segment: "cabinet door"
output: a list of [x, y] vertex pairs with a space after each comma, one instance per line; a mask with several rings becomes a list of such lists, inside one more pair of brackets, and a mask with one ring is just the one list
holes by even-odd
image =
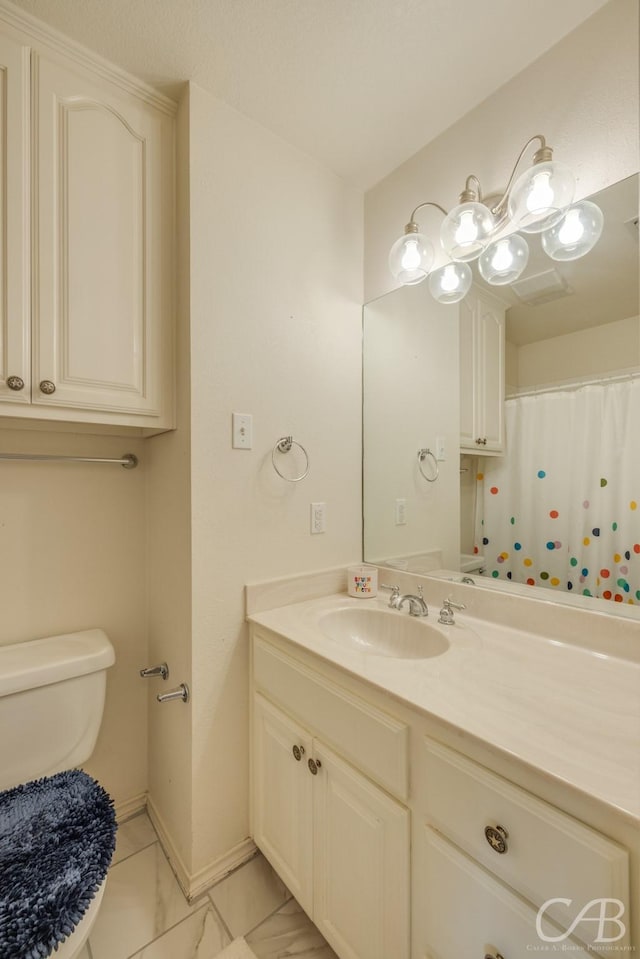
[[[172, 210], [170, 120], [144, 103], [90, 77], [66, 62], [32, 55], [32, 88], [34, 119], [34, 174], [36, 214], [34, 221], [33, 402], [40, 405], [158, 416], [162, 410], [162, 364], [171, 309], [170, 251]], [[55, 391], [44, 393], [40, 382], [52, 383]]]
[[499, 452], [504, 451], [505, 310], [503, 304], [493, 300], [489, 294], [474, 289], [460, 304], [460, 442], [462, 450], [476, 453]]
[[482, 424], [481, 433], [483, 440], [483, 451], [504, 451], [504, 393], [505, 371], [505, 308], [494, 304], [488, 299], [479, 294], [477, 304], [478, 372], [479, 389], [478, 393], [479, 419]]
[[[311, 755], [311, 738], [278, 709], [258, 694], [254, 694], [253, 705], [252, 776], [252, 831], [254, 840], [305, 911], [311, 916], [313, 907], [312, 884], [312, 798], [313, 778], [306, 763]], [[300, 760], [294, 754], [294, 746], [300, 751]]]
[[460, 440], [461, 448], [477, 450], [476, 440], [479, 436], [479, 427], [476, 421], [476, 343], [474, 319], [474, 312], [475, 300], [471, 293], [460, 302], [459, 319], [460, 396]]
[[322, 762], [314, 781], [314, 923], [342, 959], [408, 959], [409, 948], [409, 811], [316, 741], [313, 758]]
[[538, 953], [566, 952], [576, 959], [587, 959], [588, 951], [547, 919], [541, 920], [541, 932], [553, 942], [541, 938], [536, 927], [536, 910], [464, 855], [446, 840], [426, 826], [424, 834], [418, 838], [419, 845], [414, 866], [413, 908], [414, 922], [414, 955], [431, 959], [481, 959], [485, 956], [519, 959]]
[[19, 405], [30, 403], [30, 337], [29, 174], [29, 48], [4, 31], [0, 38], [0, 211], [3, 228], [0, 232], [0, 401]]

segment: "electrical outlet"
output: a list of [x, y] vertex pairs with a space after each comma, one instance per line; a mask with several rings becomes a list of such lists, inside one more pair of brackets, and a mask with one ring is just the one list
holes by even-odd
[[435, 452], [436, 460], [442, 462], [446, 460], [446, 448], [445, 441], [444, 437], [437, 437], [435, 443], [436, 448]]
[[232, 448], [237, 449], [252, 449], [253, 432], [252, 415], [234, 412], [232, 415]]
[[310, 503], [310, 530], [311, 534], [325, 533], [326, 529], [326, 503]]
[[395, 525], [406, 525], [407, 519], [407, 500], [403, 498], [400, 498], [395, 500]]

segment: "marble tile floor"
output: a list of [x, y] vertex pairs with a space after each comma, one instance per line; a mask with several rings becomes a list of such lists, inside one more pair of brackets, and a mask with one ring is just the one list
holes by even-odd
[[235, 938], [244, 937], [257, 959], [337, 959], [335, 954], [260, 853], [212, 887], [190, 905], [184, 897], [167, 861], [151, 823], [145, 814], [140, 814], [119, 826], [117, 844], [101, 909], [88, 942], [78, 959], [215, 959]]

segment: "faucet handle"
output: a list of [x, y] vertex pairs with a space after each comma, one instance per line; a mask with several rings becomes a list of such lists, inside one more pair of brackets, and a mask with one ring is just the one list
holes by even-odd
[[391, 595], [389, 601], [389, 607], [393, 608], [397, 608], [397, 604], [400, 597], [400, 587], [397, 585], [393, 585], [379, 584], [381, 589], [383, 589], [391, 591]]
[[455, 620], [454, 619], [453, 609], [460, 610], [467, 608], [464, 604], [459, 604], [452, 601], [451, 598], [447, 598], [443, 602], [439, 617], [438, 622], [444, 625], [454, 625]]
[[443, 602], [443, 606], [447, 606], [451, 609], [462, 610], [466, 609], [466, 604], [460, 604], [453, 602], [449, 597]]

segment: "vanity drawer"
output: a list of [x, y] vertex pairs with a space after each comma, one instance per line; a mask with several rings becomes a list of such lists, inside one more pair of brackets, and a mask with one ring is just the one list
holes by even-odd
[[569, 955], [578, 959], [587, 959], [588, 951], [572, 938], [563, 935], [562, 930], [547, 920], [541, 922], [542, 935], [559, 939], [557, 943], [547, 942], [539, 936], [536, 927], [537, 912], [518, 896], [506, 888], [489, 873], [428, 827], [423, 827], [414, 882], [413, 914], [415, 919], [413, 956], [431, 959], [480, 959], [499, 956], [505, 959], [522, 959], [537, 952], [567, 951]]
[[255, 686], [305, 725], [309, 730], [398, 798], [406, 800], [408, 792], [408, 727], [345, 690], [335, 685], [316, 672], [297, 662], [269, 643], [253, 628], [253, 674]]
[[[621, 900], [628, 915], [629, 906], [628, 883], [629, 870], [628, 851], [602, 835], [457, 753], [430, 740], [425, 740], [423, 778], [426, 802], [425, 811], [431, 824], [537, 907], [555, 897], [571, 900], [571, 904], [556, 903], [548, 909], [548, 915], [565, 928], [569, 928], [581, 910], [590, 902], [604, 898]], [[593, 921], [580, 923], [575, 934], [597, 951], [598, 924]], [[614, 915], [614, 905], [610, 903], [606, 916]], [[499, 827], [507, 834], [502, 845]], [[627, 934], [616, 946], [629, 943]], [[484, 829], [495, 830], [488, 838]]]

